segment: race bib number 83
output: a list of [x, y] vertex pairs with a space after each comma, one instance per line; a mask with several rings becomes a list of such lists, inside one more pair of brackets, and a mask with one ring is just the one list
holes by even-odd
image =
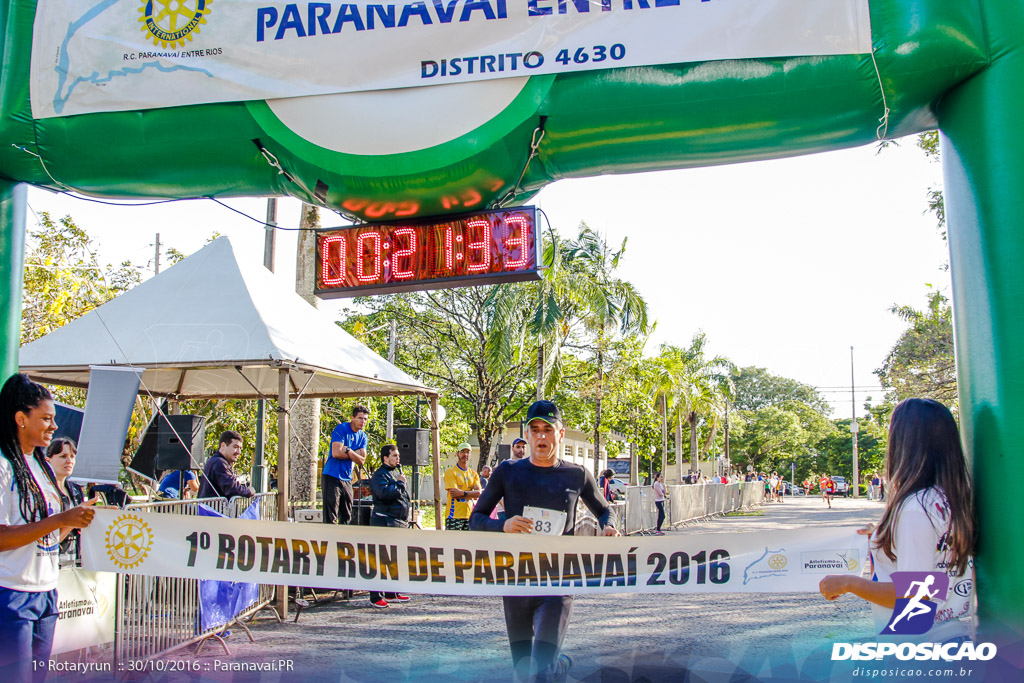
[[564, 530], [567, 516], [566, 512], [530, 506], [525, 506], [522, 515], [533, 522], [533, 533], [560, 536]]

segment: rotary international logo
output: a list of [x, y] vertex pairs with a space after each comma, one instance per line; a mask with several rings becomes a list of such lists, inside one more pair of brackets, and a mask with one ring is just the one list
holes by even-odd
[[115, 519], [107, 530], [106, 545], [108, 556], [119, 568], [128, 569], [136, 567], [146, 558], [153, 544], [153, 533], [148, 524], [139, 517], [131, 514], [123, 514]]
[[206, 16], [210, 11], [210, 6], [213, 0], [142, 0], [142, 6], [139, 10], [142, 15], [139, 20], [143, 25], [141, 30], [148, 34], [156, 46], [169, 47], [184, 47], [186, 39], [191, 42], [194, 34], [200, 33], [200, 24], [206, 24]]
[[778, 570], [784, 569], [788, 563], [787, 559], [784, 555], [780, 554], [773, 554], [768, 560], [768, 564], [771, 569]]

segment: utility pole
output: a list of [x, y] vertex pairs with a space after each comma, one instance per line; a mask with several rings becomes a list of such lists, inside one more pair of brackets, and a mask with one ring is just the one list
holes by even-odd
[[[304, 398], [296, 400], [291, 408], [290, 423], [290, 434], [292, 441], [289, 447], [290, 461], [289, 465], [290, 487], [287, 491], [279, 490], [279, 495], [287, 495], [290, 500], [316, 501], [317, 487], [317, 470], [319, 443], [321, 398]], [[319, 208], [303, 202], [296, 249], [296, 276], [295, 291], [310, 305], [317, 307], [319, 300], [315, 295], [315, 277], [316, 229], [320, 227]]]
[[154, 274], [158, 275], [160, 271], [160, 234], [156, 232], [155, 246], [154, 269]]
[[853, 481], [851, 484], [854, 498], [859, 498], [859, 472], [858, 449], [858, 436], [859, 426], [857, 420], [855, 390], [854, 371], [853, 346], [851, 346], [851, 395], [852, 417], [851, 425], [852, 443], [852, 466], [853, 470], [852, 477]]
[[730, 445], [729, 420], [730, 401], [726, 398], [725, 426], [724, 424], [724, 448], [726, 460], [731, 464]]
[[[260, 399], [257, 403], [257, 418], [255, 450], [253, 461], [252, 481], [254, 490], [259, 494], [267, 491], [268, 479], [266, 475], [265, 444], [266, 400]], [[274, 273], [274, 268], [276, 244], [276, 231], [277, 199], [273, 197], [267, 199], [267, 213], [265, 231], [264, 265], [270, 272]]]
[[[393, 397], [389, 397], [387, 404], [386, 421], [386, 441], [390, 443], [394, 440], [394, 401]], [[397, 341], [397, 320], [391, 319], [390, 327], [388, 361], [393, 365], [395, 360]]]

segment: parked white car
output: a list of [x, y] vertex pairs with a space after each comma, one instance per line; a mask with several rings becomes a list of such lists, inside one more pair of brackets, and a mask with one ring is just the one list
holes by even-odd
[[848, 497], [850, 494], [849, 486], [844, 476], [833, 476], [832, 479], [835, 485], [835, 495], [840, 496]]

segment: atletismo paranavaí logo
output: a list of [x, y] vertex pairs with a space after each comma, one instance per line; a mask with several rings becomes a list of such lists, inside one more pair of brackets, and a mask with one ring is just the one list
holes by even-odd
[[[926, 634], [933, 627], [939, 602], [945, 600], [949, 591], [949, 577], [944, 572], [894, 572], [891, 576], [895, 589], [896, 598], [892, 614], [880, 635], [889, 636], [914, 636]], [[876, 642], [834, 643], [831, 660], [880, 660], [893, 655], [899, 660], [932, 661], [989, 661], [997, 655], [996, 645], [992, 643], [975, 643], [960, 637], [947, 642]]]

